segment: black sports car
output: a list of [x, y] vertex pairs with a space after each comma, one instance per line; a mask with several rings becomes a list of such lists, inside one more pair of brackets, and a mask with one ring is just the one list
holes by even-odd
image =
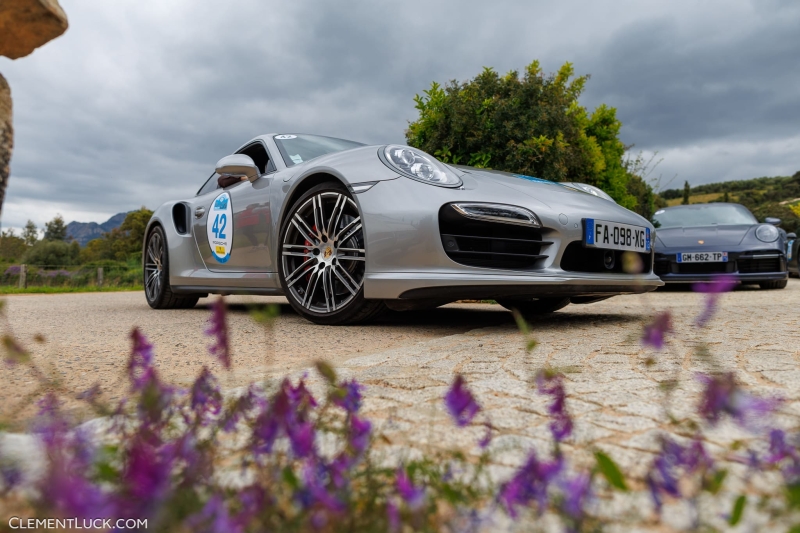
[[765, 223], [759, 223], [750, 211], [738, 204], [724, 203], [712, 203], [675, 206], [656, 211], [653, 222], [656, 227], [655, 255], [654, 272], [666, 283], [684, 283], [710, 280], [721, 274], [733, 275], [742, 283], [759, 284], [762, 289], [780, 289], [786, 286], [788, 277], [786, 252], [787, 234], [776, 227], [781, 221], [776, 218], [767, 218]]
[[786, 249], [788, 265], [789, 276], [800, 277], [800, 239], [797, 239], [796, 233], [789, 233], [787, 236], [788, 240]]

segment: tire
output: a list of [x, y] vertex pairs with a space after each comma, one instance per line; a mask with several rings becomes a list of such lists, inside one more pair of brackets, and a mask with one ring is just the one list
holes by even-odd
[[365, 300], [363, 283], [366, 270], [366, 253], [363, 227], [359, 208], [345, 187], [337, 182], [327, 182], [314, 187], [302, 195], [288, 210], [282, 222], [279, 243], [279, 279], [285, 295], [296, 312], [313, 323], [324, 325], [340, 325], [368, 322], [386, 310], [383, 300]]
[[548, 314], [559, 310], [570, 304], [570, 298], [550, 298], [545, 298], [526, 300], [496, 300], [500, 305], [509, 310], [517, 309], [523, 316], [531, 316]]
[[159, 226], [155, 226], [148, 235], [144, 252], [144, 276], [145, 296], [148, 304], [154, 309], [184, 309], [193, 308], [199, 299], [199, 295], [178, 295], [173, 292], [169, 283], [169, 259], [166, 244], [166, 239], [163, 229]]
[[759, 287], [763, 290], [770, 290], [783, 289], [788, 285], [788, 280], [783, 279], [785, 280], [769, 281], [759, 282]]

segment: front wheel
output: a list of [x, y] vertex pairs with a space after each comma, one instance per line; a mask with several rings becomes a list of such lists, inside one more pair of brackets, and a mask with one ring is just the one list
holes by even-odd
[[768, 281], [760, 282], [759, 287], [764, 290], [784, 289], [788, 285], [788, 280], [779, 280], [775, 281]]
[[545, 315], [557, 311], [567, 306], [570, 302], [570, 298], [538, 298], [540, 299], [520, 300], [508, 300], [504, 299], [496, 301], [506, 309], [512, 310], [516, 309], [524, 316]]
[[177, 309], [194, 307], [199, 299], [198, 295], [178, 295], [173, 292], [169, 283], [169, 261], [165, 235], [163, 229], [159, 226], [155, 226], [148, 236], [144, 253], [144, 282], [146, 299], [151, 308], [158, 309]]
[[338, 183], [324, 183], [314, 187], [301, 196], [288, 211], [281, 228], [279, 277], [284, 293], [292, 307], [302, 316], [312, 322], [325, 325], [335, 325], [365, 322], [375, 317], [386, 309], [382, 301], [365, 299], [363, 286], [366, 268], [366, 254], [363, 224], [359, 208], [345, 187]]

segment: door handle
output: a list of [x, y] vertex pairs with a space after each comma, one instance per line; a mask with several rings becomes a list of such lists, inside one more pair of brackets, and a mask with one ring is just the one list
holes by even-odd
[[195, 211], [195, 217], [197, 218], [201, 218], [205, 213], [205, 208], [203, 207], [197, 207]]

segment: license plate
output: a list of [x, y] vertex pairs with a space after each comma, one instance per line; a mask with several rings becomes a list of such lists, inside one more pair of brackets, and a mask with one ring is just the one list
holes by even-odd
[[728, 252], [693, 252], [691, 253], [678, 253], [676, 256], [678, 263], [696, 263], [719, 262], [728, 262]]
[[651, 248], [651, 237], [649, 228], [614, 222], [595, 219], [584, 219], [584, 245], [588, 247], [639, 252], [649, 252]]

